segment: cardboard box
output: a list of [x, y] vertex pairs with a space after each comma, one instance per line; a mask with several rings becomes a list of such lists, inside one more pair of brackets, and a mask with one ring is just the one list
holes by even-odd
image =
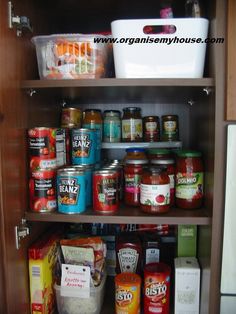
[[195, 225], [178, 225], [178, 233], [177, 252], [177, 256], [180, 257], [196, 257], [197, 251], [197, 226]]
[[28, 250], [29, 264], [30, 293], [31, 305], [31, 314], [50, 314], [55, 313], [56, 305], [56, 301], [53, 288], [54, 283], [53, 276], [54, 267], [56, 262], [57, 244], [57, 240], [59, 240], [59, 233], [51, 232], [46, 234], [32, 245]]
[[175, 259], [175, 314], [185, 314], [189, 313], [194, 314], [199, 314], [200, 287], [200, 268], [197, 259], [193, 257], [179, 257]]

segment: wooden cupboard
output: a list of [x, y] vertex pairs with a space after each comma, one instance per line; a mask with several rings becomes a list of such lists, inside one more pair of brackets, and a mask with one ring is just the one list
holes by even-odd
[[[0, 0], [1, 7], [0, 32], [0, 144], [0, 217], [1, 231], [0, 254], [0, 312], [8, 314], [22, 313], [30, 313], [27, 255], [27, 249], [30, 243], [52, 223], [82, 222], [125, 223], [130, 221], [138, 223], [198, 224], [198, 257], [202, 268], [201, 289], [201, 314], [207, 313], [214, 314], [219, 313], [222, 234], [224, 202], [226, 126], [225, 116], [225, 44], [208, 44], [205, 76], [201, 79], [118, 79], [112, 78], [92, 80], [39, 81], [34, 47], [30, 40], [32, 36], [30, 31], [23, 29], [21, 37], [17, 36], [16, 27], [9, 29], [9, 1]], [[144, 112], [160, 115], [170, 111], [179, 114], [181, 128], [180, 132], [183, 146], [198, 149], [203, 152], [205, 165], [205, 200], [204, 207], [195, 211], [171, 210], [168, 214], [154, 218], [143, 214], [136, 209], [122, 208], [116, 216], [99, 216], [88, 210], [85, 214], [72, 217], [55, 213], [44, 215], [37, 215], [28, 211], [28, 178], [26, 128], [37, 126], [57, 126], [60, 118], [61, 104], [65, 99], [84, 108], [91, 106], [103, 109], [114, 107], [122, 109], [128, 104], [139, 104]], [[106, 0], [83, 2], [72, 0], [43, 1], [13, 0], [14, 16], [27, 16], [33, 25], [34, 35], [60, 33], [93, 32], [109, 30], [111, 21], [120, 18], [155, 18], [159, 11], [158, 1], [110, 1]], [[204, 2], [207, 17], [210, 21], [210, 37], [226, 38], [227, 2], [223, 0], [209, 1]], [[26, 219], [29, 235], [22, 239], [18, 251], [15, 242], [15, 226], [22, 226], [22, 219]], [[183, 16], [184, 1], [173, 2], [176, 16]], [[112, 313], [113, 309], [105, 299], [103, 313]]]

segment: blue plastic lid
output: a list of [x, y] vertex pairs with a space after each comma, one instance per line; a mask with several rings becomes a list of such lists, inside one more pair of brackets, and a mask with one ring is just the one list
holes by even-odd
[[127, 148], [126, 151], [127, 153], [132, 152], [145, 152], [145, 149], [143, 148]]

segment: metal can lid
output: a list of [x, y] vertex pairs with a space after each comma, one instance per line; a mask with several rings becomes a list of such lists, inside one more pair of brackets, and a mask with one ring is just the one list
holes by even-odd
[[180, 157], [201, 157], [202, 155], [202, 153], [198, 151], [190, 150], [181, 150], [177, 152], [177, 156]]
[[121, 114], [122, 113], [118, 110], [105, 110], [104, 113], [104, 115], [113, 116], [120, 116]]
[[128, 159], [124, 162], [127, 164], [132, 164], [136, 165], [143, 164], [148, 164], [148, 159]]
[[127, 148], [126, 151], [128, 153], [133, 152], [131, 153], [140, 152], [145, 152], [145, 149], [143, 148], [139, 148], [135, 147], [133, 148]]
[[141, 111], [141, 108], [139, 107], [127, 107], [123, 108], [123, 111]]
[[117, 171], [113, 170], [110, 170], [110, 167], [109, 169], [105, 168], [106, 169], [97, 170], [92, 173], [95, 175], [103, 175], [101, 176], [105, 175], [104, 176], [108, 175], [112, 175], [117, 174]]
[[148, 154], [153, 154], [162, 155], [166, 155], [171, 154], [171, 151], [167, 149], [153, 148], [149, 149], [148, 150]]
[[149, 162], [151, 162], [151, 164], [164, 165], [174, 164], [175, 162], [175, 160], [173, 159], [153, 159]]
[[61, 168], [57, 170], [57, 174], [60, 175], [66, 174], [73, 175], [71, 174], [76, 175], [84, 175], [84, 171], [85, 170], [81, 169], [71, 166], [68, 166]]

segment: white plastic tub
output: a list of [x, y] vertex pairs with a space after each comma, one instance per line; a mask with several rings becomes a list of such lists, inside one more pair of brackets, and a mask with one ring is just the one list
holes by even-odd
[[88, 298], [77, 297], [73, 287], [62, 287], [67, 296], [61, 296], [61, 287], [55, 284], [54, 287], [56, 295], [58, 314], [79, 314], [77, 313], [85, 314], [98, 314], [100, 313], [103, 302], [105, 289], [106, 275], [104, 275], [103, 279], [100, 286], [94, 288], [90, 288], [90, 297]]
[[[207, 38], [209, 20], [202, 18], [177, 18], [173, 19], [116, 20], [111, 23], [112, 33], [113, 38], [117, 38], [118, 42], [113, 44], [115, 71], [117, 78], [199, 78], [203, 77], [206, 48], [206, 43], [196, 43], [198, 42], [185, 43], [177, 42], [177, 38], [183, 41], [188, 38], [194, 39], [199, 38], [203, 41]], [[173, 25], [175, 28], [175, 32], [171, 34], [144, 34], [144, 26], [162, 26], [164, 25]], [[153, 39], [153, 41], [160, 39], [167, 40], [163, 43], [135, 43], [142, 38], [148, 40]], [[166, 42], [175, 39], [175, 43], [167, 44]], [[132, 45], [130, 38], [135, 39]], [[123, 42], [127, 39], [127, 43]], [[120, 40], [124, 43], [119, 42]]]
[[94, 43], [94, 38], [105, 37], [101, 35], [66, 34], [65, 34], [56, 34], [58, 35], [40, 36], [33, 37], [32, 40], [36, 47], [36, 52], [38, 64], [39, 75], [41, 79], [69, 79], [92, 78], [97, 78], [104, 77], [106, 72], [107, 55], [108, 45], [104, 43]]

